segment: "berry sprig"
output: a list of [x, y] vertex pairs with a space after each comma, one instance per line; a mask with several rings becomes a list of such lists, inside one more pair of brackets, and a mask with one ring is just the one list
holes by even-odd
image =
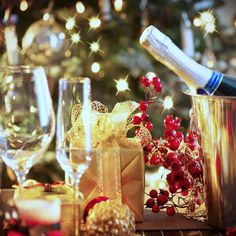
[[[150, 197], [145, 204], [147, 208], [151, 208], [153, 213], [157, 213], [164, 208], [169, 216], [174, 216], [179, 208], [186, 208], [186, 215], [194, 215], [199, 206], [204, 203], [203, 172], [202, 166], [203, 162], [200, 146], [198, 140], [198, 135], [196, 131], [190, 131], [185, 138], [183, 133], [180, 129], [182, 119], [168, 114], [164, 121], [164, 125], [165, 129], [162, 137], [158, 139], [154, 139], [144, 146], [144, 161], [147, 165], [156, 166], [163, 166], [166, 170], [167, 174], [165, 175], [166, 181], [169, 185], [168, 189], [164, 190], [160, 189], [158, 190], [152, 189], [148, 195]], [[161, 81], [157, 76], [150, 79], [146, 77], [141, 77], [140, 82], [144, 89], [145, 99], [139, 103], [139, 107], [140, 113], [132, 117], [132, 124], [138, 127], [136, 131], [138, 134], [140, 127], [144, 126], [151, 132], [153, 125], [147, 113], [149, 106], [159, 102], [159, 98], [163, 87]]]

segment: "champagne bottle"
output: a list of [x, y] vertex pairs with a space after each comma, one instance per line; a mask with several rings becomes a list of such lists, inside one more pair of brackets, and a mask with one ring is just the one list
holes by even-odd
[[161, 32], [153, 26], [148, 26], [143, 32], [140, 38], [140, 43], [154, 58], [162, 63], [184, 80], [189, 87], [191, 91], [195, 91], [199, 94], [213, 95], [236, 96], [236, 77], [226, 75], [203, 66], [198, 63], [184, 54], [184, 52], [173, 43], [170, 38]]

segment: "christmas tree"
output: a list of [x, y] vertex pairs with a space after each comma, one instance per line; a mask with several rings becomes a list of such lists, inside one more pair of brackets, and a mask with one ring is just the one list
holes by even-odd
[[[60, 77], [86, 76], [90, 77], [92, 81], [92, 94], [93, 100], [97, 100], [105, 104], [111, 110], [118, 101], [132, 100], [139, 101], [143, 99], [143, 92], [138, 81], [141, 76], [151, 72], [159, 76], [164, 83], [164, 88], [162, 95], [163, 102], [149, 112], [154, 125], [153, 133], [157, 136], [162, 134], [163, 130], [162, 122], [167, 113], [176, 115], [182, 118], [183, 132], [189, 128], [189, 110], [191, 106], [190, 98], [181, 92], [186, 87], [172, 72], [156, 61], [139, 45], [139, 37], [143, 29], [150, 24], [155, 25], [166, 34], [190, 56], [209, 67], [234, 74], [236, 66], [235, 44], [234, 40], [236, 23], [234, 10], [236, 3], [232, 0], [225, 1], [221, 0], [210, 1], [202, 0], [169, 0], [165, 1], [159, 0], [130, 0], [68, 1], [64, 0], [56, 1], [14, 0], [8, 1], [2, 0], [0, 14], [1, 19], [0, 38], [1, 65], [14, 64], [20, 64], [41, 65], [46, 69], [49, 86], [56, 110], [58, 91], [57, 85]], [[55, 160], [55, 155], [48, 153], [43, 163], [35, 166], [28, 175], [42, 181], [52, 181], [63, 178], [63, 174]], [[12, 183], [4, 172], [3, 187], [10, 187]], [[16, 53], [11, 60], [11, 47], [17, 46]], [[14, 181], [14, 177], [8, 169], [10, 178]], [[51, 150], [55, 149], [52, 144]]]

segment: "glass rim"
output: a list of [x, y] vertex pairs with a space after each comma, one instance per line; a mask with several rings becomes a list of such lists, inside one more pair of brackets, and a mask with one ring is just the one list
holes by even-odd
[[72, 77], [70, 78], [64, 77], [59, 79], [59, 84], [68, 83], [86, 83], [90, 84], [91, 82], [90, 78], [86, 76], [80, 76], [76, 77]]
[[39, 69], [43, 69], [43, 70], [45, 69], [41, 66], [37, 66], [25, 65], [8, 65], [6, 66], [0, 67], [0, 73], [2, 72], [9, 71], [16, 72], [20, 72], [25, 71], [23, 72], [31, 71]]

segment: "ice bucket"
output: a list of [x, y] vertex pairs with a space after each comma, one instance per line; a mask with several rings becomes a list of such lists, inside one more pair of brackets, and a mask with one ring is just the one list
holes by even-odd
[[198, 128], [200, 135], [200, 143], [201, 143], [205, 160], [204, 163], [204, 177], [205, 181], [208, 215], [208, 220], [209, 224], [223, 229], [229, 226], [236, 226], [236, 97], [213, 96], [195, 95], [185, 91], [192, 99], [193, 117], [194, 123]]

